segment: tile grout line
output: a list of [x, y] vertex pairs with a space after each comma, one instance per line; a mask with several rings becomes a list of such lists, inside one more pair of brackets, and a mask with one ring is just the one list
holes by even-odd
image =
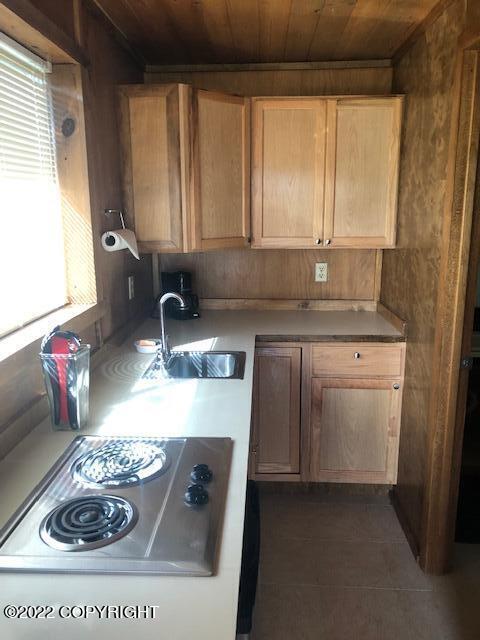
[[286, 542], [291, 541], [299, 541], [316, 543], [321, 542], [353, 543], [364, 543], [401, 545], [409, 546], [407, 541], [404, 539], [397, 539], [379, 540], [372, 538], [350, 538], [318, 537], [312, 538], [289, 536], [270, 536], [275, 540]]
[[436, 591], [432, 588], [419, 588], [397, 587], [378, 587], [372, 586], [350, 585], [321, 584], [311, 583], [289, 583], [267, 582], [263, 582], [259, 580], [258, 586], [292, 588], [298, 587], [305, 588], [331, 589], [348, 590], [367, 590], [405, 592], [426, 593], [433, 593]]

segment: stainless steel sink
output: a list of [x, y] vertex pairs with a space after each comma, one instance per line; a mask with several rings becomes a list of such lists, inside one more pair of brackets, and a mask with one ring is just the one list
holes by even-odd
[[171, 356], [166, 365], [159, 358], [155, 359], [146, 371], [142, 378], [150, 379], [181, 378], [202, 378], [243, 379], [245, 366], [245, 352], [196, 351], [184, 351], [182, 352], [172, 352]]

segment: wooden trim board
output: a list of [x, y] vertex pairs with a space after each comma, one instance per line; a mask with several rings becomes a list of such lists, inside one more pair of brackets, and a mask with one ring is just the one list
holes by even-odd
[[250, 71], [287, 71], [318, 70], [360, 68], [388, 68], [392, 66], [390, 59], [378, 59], [376, 60], [354, 60], [318, 62], [284, 62], [280, 63], [274, 62], [259, 63], [205, 64], [149, 65], [147, 64], [145, 69], [146, 73], [164, 73], [219, 72], [225, 71], [229, 72]]
[[[420, 551], [420, 565], [429, 573], [443, 573], [449, 566], [452, 553], [456, 498], [458, 494], [458, 472], [453, 463], [458, 440], [463, 434], [463, 426], [456, 425], [459, 376], [469, 258], [480, 131], [480, 81], [479, 52], [459, 50], [455, 76], [455, 99], [452, 117], [446, 203], [443, 232], [438, 311], [436, 321], [434, 357], [432, 367], [434, 374], [429, 409], [428, 461]], [[480, 49], [480, 37], [476, 48]]]
[[249, 477], [255, 481], [274, 482], [300, 482], [303, 480], [299, 474], [292, 474], [270, 473], [252, 473]]
[[54, 63], [79, 63], [84, 66], [89, 66], [89, 60], [85, 51], [56, 24], [27, 0], [2, 0], [0, 4], [0, 29], [15, 40]]
[[380, 298], [381, 288], [382, 271], [383, 259], [383, 249], [377, 249], [376, 252], [375, 273], [374, 292], [374, 300], [377, 301], [377, 308], [378, 306], [378, 302]]
[[200, 307], [204, 309], [217, 310], [283, 310], [300, 310], [323, 311], [371, 311], [373, 312], [377, 310], [377, 303], [372, 300], [289, 300], [267, 299], [219, 299], [200, 299]]
[[408, 326], [406, 321], [400, 318], [389, 309], [381, 302], [377, 302], [377, 306], [376, 310], [383, 318], [395, 327], [402, 335], [402, 336], [407, 337], [407, 328]]
[[[101, 275], [95, 265], [100, 263], [101, 242], [98, 221], [91, 213], [91, 199], [85, 125], [85, 110], [82, 85], [82, 67], [77, 64], [55, 64], [49, 77], [54, 115], [58, 181], [60, 190], [64, 240], [67, 299], [70, 304], [91, 304], [103, 298], [103, 284]], [[74, 133], [66, 137], [62, 132], [62, 124], [65, 118], [72, 118], [75, 123]]]

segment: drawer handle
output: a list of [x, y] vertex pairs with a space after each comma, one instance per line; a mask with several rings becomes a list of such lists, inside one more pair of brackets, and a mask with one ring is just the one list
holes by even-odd
[[356, 359], [360, 359], [361, 355], [359, 352], [355, 352], [354, 354], [354, 358]]
[[315, 240], [315, 244], [318, 245], [322, 244], [322, 240], [320, 238], [316, 238]]
[[329, 245], [331, 244], [331, 240], [330, 239], [326, 239], [325, 241], [325, 245]]
[[394, 383], [393, 385], [393, 389], [396, 390], [400, 389], [400, 384], [398, 383]]

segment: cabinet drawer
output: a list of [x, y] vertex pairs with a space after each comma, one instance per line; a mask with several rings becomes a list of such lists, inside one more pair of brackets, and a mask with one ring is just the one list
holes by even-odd
[[403, 345], [356, 343], [349, 343], [342, 345], [313, 345], [312, 350], [312, 373], [313, 377], [342, 376], [398, 377], [402, 375], [403, 365], [403, 355], [404, 349]]

